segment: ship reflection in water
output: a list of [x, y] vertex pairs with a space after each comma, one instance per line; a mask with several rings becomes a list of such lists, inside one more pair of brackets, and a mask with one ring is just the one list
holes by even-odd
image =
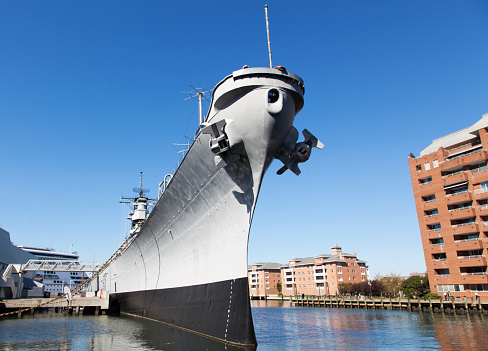
[[[252, 301], [252, 311], [258, 343], [257, 351], [282, 350], [424, 350], [480, 350], [487, 349], [488, 341], [488, 319], [481, 315], [460, 315], [423, 312], [418, 312], [292, 307], [285, 303], [269, 301]], [[21, 319], [12, 318], [0, 320], [0, 350], [202, 350], [257, 350], [250, 348], [239, 348], [159, 323], [139, 318], [124, 316], [67, 316], [60, 314], [44, 313], [32, 316], [28, 315]]]
[[[0, 350], [110, 350], [114, 351], [131, 350], [163, 350], [167, 351], [186, 350], [227, 350], [231, 351], [244, 349], [230, 345], [226, 345], [218, 341], [191, 333], [157, 322], [130, 316], [112, 316], [108, 315], [96, 316], [67, 316], [51, 313], [43, 313], [32, 316], [28, 315], [21, 319], [8, 319], [0, 321]], [[245, 348], [245, 350], [257, 350], [254, 348]]]

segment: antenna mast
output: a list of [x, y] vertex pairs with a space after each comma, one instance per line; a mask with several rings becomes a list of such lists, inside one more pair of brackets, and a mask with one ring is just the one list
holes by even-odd
[[269, 55], [270, 67], [271, 68], [273, 67], [272, 62], [271, 50], [270, 41], [269, 25], [268, 14], [268, 7], [269, 6], [265, 5], [265, 9], [266, 23], [267, 30], [268, 46]]
[[182, 92], [190, 94], [190, 97], [186, 98], [185, 100], [192, 98], [196, 98], [198, 99], [199, 111], [199, 124], [200, 126], [203, 122], [203, 111], [202, 109], [203, 99], [206, 99], [208, 102], [208, 98], [210, 95], [211, 90], [205, 90], [205, 85], [201, 88], [194, 88], [191, 84], [190, 86], [193, 90], [189, 92]]

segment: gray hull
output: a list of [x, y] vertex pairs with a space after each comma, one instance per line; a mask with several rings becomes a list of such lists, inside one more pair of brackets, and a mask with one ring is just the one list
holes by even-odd
[[282, 146], [292, 127], [295, 115], [303, 106], [303, 84], [297, 76], [272, 69], [261, 68], [237, 71], [223, 80], [214, 90], [212, 105], [206, 120], [208, 126], [196, 139], [166, 189], [129, 248], [102, 275], [104, 285], [123, 312], [153, 319], [233, 344], [256, 345], [248, 294], [247, 273], [247, 252], [249, 231], [262, 179], [267, 168]]

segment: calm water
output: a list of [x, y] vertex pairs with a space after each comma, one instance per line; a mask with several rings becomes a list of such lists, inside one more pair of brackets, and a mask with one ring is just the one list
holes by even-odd
[[[316, 308], [282, 306], [275, 302], [254, 301], [252, 311], [259, 346], [256, 351], [282, 350], [488, 350], [488, 318], [478, 315], [456, 315], [393, 311]], [[205, 338], [186, 333], [159, 323], [123, 316], [68, 316], [60, 314], [48, 313], [16, 319], [0, 320], [0, 350], [242, 350]]]

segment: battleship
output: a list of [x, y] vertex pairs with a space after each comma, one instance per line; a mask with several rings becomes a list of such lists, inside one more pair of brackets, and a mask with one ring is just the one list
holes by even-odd
[[277, 158], [284, 166], [276, 173], [281, 174], [287, 170], [300, 175], [299, 164], [308, 160], [313, 147], [321, 149], [324, 145], [307, 130], [302, 130], [304, 141], [299, 141], [299, 132], [293, 125], [295, 116], [303, 108], [304, 84], [302, 79], [281, 66], [273, 68], [249, 68], [245, 66], [225, 78], [213, 89], [210, 107], [193, 142], [173, 175], [165, 178], [164, 187], [150, 212], [150, 202], [141, 187], [138, 197], [133, 199], [134, 210], [129, 214], [132, 224], [127, 245], [100, 275], [102, 287], [110, 292], [110, 298], [122, 313], [151, 319], [230, 344], [242, 346], [257, 346], [250, 307], [247, 268], [248, 239], [252, 220], [263, 177], [271, 162]]

